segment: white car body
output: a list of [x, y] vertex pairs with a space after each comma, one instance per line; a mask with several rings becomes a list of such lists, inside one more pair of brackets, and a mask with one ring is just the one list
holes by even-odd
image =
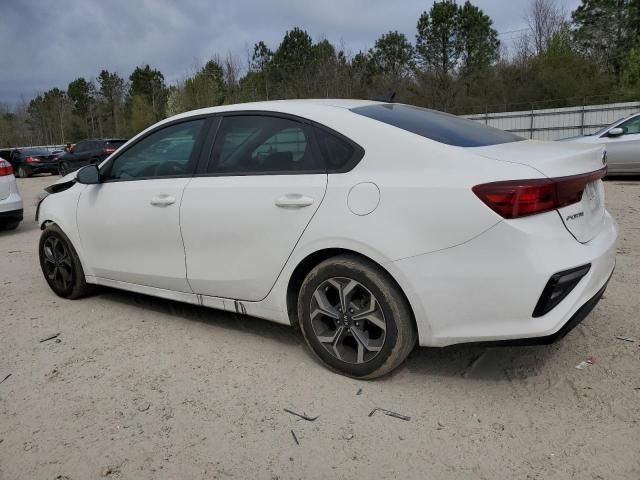
[[[341, 251], [354, 252], [376, 263], [393, 277], [411, 304], [421, 346], [443, 346], [457, 343], [546, 337], [556, 333], [605, 286], [614, 268], [617, 225], [604, 207], [603, 181], [594, 182], [588, 197], [563, 208], [510, 220], [501, 217], [481, 201], [471, 187], [489, 182], [569, 176], [602, 169], [603, 147], [524, 141], [479, 147], [451, 146], [352, 112], [352, 108], [375, 105], [380, 102], [342, 100], [266, 102], [209, 108], [172, 117], [139, 134], [102, 163], [102, 168], [149, 132], [182, 119], [250, 111], [296, 116], [337, 131], [364, 149], [364, 157], [351, 170], [340, 173], [220, 176], [197, 175], [85, 185], [79, 183], [47, 197], [39, 207], [39, 224], [56, 223], [72, 242], [83, 266], [87, 282], [250, 315], [285, 324], [292, 323], [292, 304], [287, 295], [297, 268], [314, 258]], [[559, 305], [541, 317], [531, 316], [552, 274], [589, 263], [589, 271]], [[57, 182], [62, 186], [75, 179], [75, 172]]]
[[636, 175], [640, 174], [640, 112], [621, 119], [591, 135], [579, 136], [561, 140], [565, 142], [580, 143], [592, 145], [602, 145], [606, 147], [607, 155], [608, 173], [614, 175]]
[[0, 227], [5, 223], [14, 222], [18, 222], [22, 220], [23, 212], [23, 202], [19, 192], [15, 176], [13, 175], [11, 165], [5, 160], [0, 157]]

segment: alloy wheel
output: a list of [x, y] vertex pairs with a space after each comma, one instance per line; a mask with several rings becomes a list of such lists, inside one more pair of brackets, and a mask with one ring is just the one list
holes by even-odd
[[43, 248], [44, 254], [44, 262], [43, 266], [48, 279], [57, 289], [62, 291], [66, 290], [72, 285], [73, 273], [73, 263], [67, 246], [56, 235], [51, 235], [45, 240]]
[[373, 293], [358, 281], [344, 277], [334, 277], [326, 280], [319, 285], [312, 296], [310, 307], [310, 319], [314, 335], [321, 345], [334, 357], [341, 361], [353, 364], [362, 364], [370, 361], [378, 355], [382, 348], [386, 337], [387, 323], [381, 307]]

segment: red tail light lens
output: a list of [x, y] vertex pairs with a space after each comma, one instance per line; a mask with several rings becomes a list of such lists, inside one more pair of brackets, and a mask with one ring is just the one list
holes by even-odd
[[11, 164], [4, 160], [0, 160], [0, 176], [7, 176], [13, 174], [13, 169]]
[[26, 162], [31, 164], [32, 163], [39, 163], [40, 161], [40, 159], [36, 157], [28, 156], [25, 160]]
[[106, 147], [104, 148], [103, 149], [103, 153], [106, 154], [110, 154], [114, 152], [116, 148]]
[[607, 166], [597, 171], [579, 175], [545, 179], [502, 181], [478, 185], [472, 188], [473, 192], [489, 207], [504, 218], [511, 219], [544, 212], [564, 207], [581, 201], [585, 186], [604, 177], [607, 171]]

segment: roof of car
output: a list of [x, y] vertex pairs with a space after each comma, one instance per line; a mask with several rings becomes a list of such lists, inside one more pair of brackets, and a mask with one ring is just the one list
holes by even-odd
[[349, 99], [295, 99], [293, 100], [280, 100], [253, 102], [209, 107], [182, 113], [168, 119], [167, 121], [198, 115], [201, 115], [231, 111], [267, 111], [297, 115], [310, 114], [319, 110], [343, 109], [349, 109], [382, 103], [377, 101]]

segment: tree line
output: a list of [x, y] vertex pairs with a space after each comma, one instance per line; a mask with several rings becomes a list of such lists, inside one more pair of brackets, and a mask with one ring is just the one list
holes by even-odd
[[[567, 13], [552, 0], [531, 0], [526, 16], [528, 29], [498, 34], [490, 17], [470, 1], [460, 4], [453, 0], [439, 0], [417, 18], [414, 38], [394, 30], [382, 34], [368, 50], [349, 55], [344, 46], [337, 46], [325, 39], [314, 41], [306, 31], [297, 27], [287, 32], [274, 50], [263, 41], [258, 41], [247, 55], [246, 65], [230, 53], [225, 57], [215, 55], [191, 75], [173, 85], [167, 85], [162, 72], [148, 65], [138, 66], [126, 79], [115, 71], [103, 70], [93, 79], [77, 78], [64, 89], [54, 88], [14, 107], [0, 106], [0, 146], [35, 144], [60, 144], [88, 137], [128, 137], [163, 118], [197, 108], [242, 102], [290, 98], [371, 98], [395, 92], [397, 101], [433, 108], [458, 114], [578, 105], [590, 99], [593, 104], [638, 99], [640, 92], [640, 0], [586, 0], [573, 12]], [[506, 35], [516, 42], [512, 48], [506, 48], [501, 38]]]

